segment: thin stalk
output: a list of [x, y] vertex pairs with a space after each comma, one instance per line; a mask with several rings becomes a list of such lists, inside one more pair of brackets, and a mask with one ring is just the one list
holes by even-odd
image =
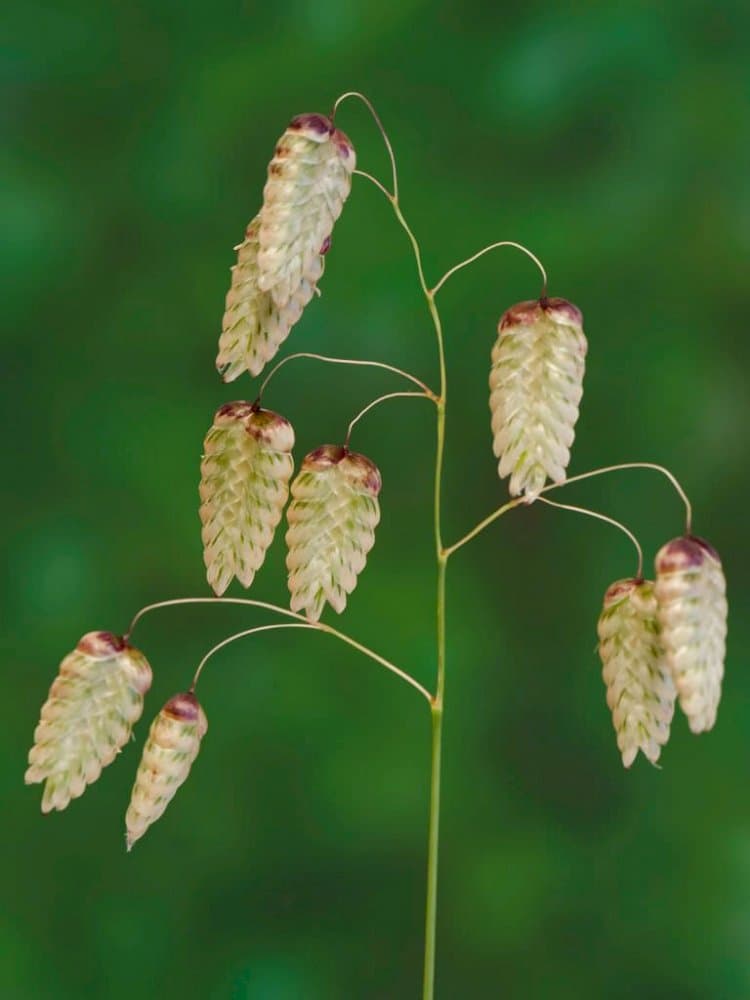
[[[613, 472], [632, 469], [648, 469], [660, 472], [669, 480], [685, 505], [685, 516], [686, 534], [690, 536], [692, 529], [692, 505], [685, 491], [673, 473], [664, 467], [655, 463], [643, 462], [630, 462], [599, 468], [570, 477], [559, 483], [548, 484], [540, 492], [540, 496], [573, 483]], [[518, 497], [502, 505], [478, 523], [455, 543], [446, 549], [445, 553], [449, 556], [474, 538], [497, 519], [512, 509], [530, 503], [525, 497]]]
[[392, 201], [392, 194], [376, 177], [365, 171], [358, 169], [353, 170], [354, 175], [363, 177], [370, 181], [375, 186], [390, 200]]
[[205, 597], [195, 597], [166, 600], [147, 605], [136, 613], [124, 638], [128, 639], [141, 618], [152, 611], [168, 607], [192, 604], [209, 604], [220, 605], [231, 604], [247, 606], [268, 610], [302, 623], [314, 629], [331, 635], [367, 656], [406, 682], [416, 690], [432, 705], [434, 696], [412, 676], [377, 653], [346, 634], [322, 622], [312, 622], [304, 616], [285, 608], [266, 602], [245, 598]]
[[537, 496], [538, 502], [559, 509], [578, 513], [609, 524], [619, 529], [630, 539], [636, 549], [638, 558], [636, 579], [641, 580], [643, 576], [643, 564], [644, 560], [642, 547], [633, 532], [623, 524], [615, 519], [584, 507], [559, 503], [542, 496]]
[[506, 503], [498, 508], [482, 520], [463, 536], [455, 543], [445, 549], [445, 553], [448, 557], [479, 534], [492, 523], [507, 512], [521, 505], [527, 503], [525, 497], [519, 497]]
[[429, 387], [417, 377], [395, 366], [382, 362], [363, 359], [354, 359], [324, 356], [320, 354], [308, 352], [298, 352], [287, 356], [276, 363], [263, 381], [258, 392], [258, 401], [259, 403], [268, 384], [276, 372], [290, 361], [303, 358], [316, 360], [328, 363], [355, 366], [376, 367], [396, 374], [419, 386], [430, 398], [435, 398], [435, 395]]
[[360, 100], [368, 109], [382, 137], [387, 150], [391, 166], [393, 190], [392, 198], [397, 200], [399, 195], [398, 186], [398, 176], [396, 159], [390, 139], [371, 101], [362, 93], [355, 91], [348, 91], [336, 99], [330, 120], [334, 121], [339, 107], [346, 99], [353, 98]]
[[547, 293], [548, 280], [546, 270], [537, 256], [524, 245], [514, 241], [498, 241], [486, 247], [449, 269], [432, 289], [432, 294], [436, 295], [439, 290], [449, 279], [453, 275], [465, 267], [471, 264], [487, 253], [498, 248], [509, 247], [517, 249], [529, 257], [537, 266], [542, 276], [543, 284], [540, 298], [544, 298]]
[[575, 482], [618, 471], [633, 469], [648, 469], [660, 472], [669, 480], [685, 506], [686, 522], [686, 534], [690, 535], [692, 528], [692, 505], [684, 489], [674, 474], [666, 468], [658, 464], [649, 462], [629, 462], [609, 466], [596, 469], [567, 478], [563, 483], [550, 485], [541, 492], [548, 491]]
[[194, 692], [206, 663], [221, 649], [239, 640], [261, 632], [283, 629], [314, 629], [315, 625], [290, 622], [283, 622], [253, 627], [231, 635], [212, 647], [202, 658], [197, 667], [189, 691]]
[[434, 401], [435, 397], [431, 396], [424, 392], [411, 392], [401, 391], [386, 394], [376, 398], [361, 410], [357, 414], [348, 425], [347, 435], [344, 443], [344, 447], [348, 448], [352, 432], [354, 427], [367, 412], [384, 402], [396, 398], [423, 398], [430, 399]]
[[432, 705], [434, 696], [413, 677], [370, 649], [346, 634], [339, 631], [324, 623], [318, 623], [317, 628], [322, 631], [334, 636], [380, 664], [410, 685], [416, 690]]

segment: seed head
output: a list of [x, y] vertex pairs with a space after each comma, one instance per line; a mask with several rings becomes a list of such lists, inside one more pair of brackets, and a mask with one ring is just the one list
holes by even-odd
[[262, 291], [259, 286], [258, 254], [259, 244], [258, 237], [261, 217], [259, 213], [248, 226], [243, 243], [239, 245], [236, 265], [232, 269], [232, 282], [227, 294], [216, 366], [225, 382], [232, 382], [246, 370], [253, 376], [257, 376], [275, 355], [314, 294], [316, 284], [323, 272], [323, 256], [312, 260], [306, 276], [299, 283], [284, 306], [277, 306], [269, 291]]
[[607, 690], [607, 703], [611, 711], [618, 746], [625, 767], [631, 767], [639, 749], [650, 762], [656, 763], [669, 737], [671, 721], [674, 713], [675, 689], [665, 658], [657, 620], [657, 606], [653, 582], [626, 578], [616, 582], [608, 588], [598, 623], [599, 651], [602, 663], [602, 674]]
[[668, 664], [675, 682], [680, 706], [685, 714], [692, 732], [697, 733], [710, 730], [715, 722], [720, 698], [723, 675], [727, 626], [727, 608], [725, 579], [718, 553], [703, 539], [692, 536], [673, 539], [660, 549], [656, 558], [656, 594], [659, 620]]
[[499, 458], [498, 472], [501, 478], [511, 475], [509, 490], [513, 497], [522, 493], [533, 499], [541, 490], [548, 479], [561, 483], [565, 478], [581, 396], [587, 344], [582, 327], [582, 316], [578, 308], [561, 298], [522, 302], [506, 311], [499, 322], [497, 340], [492, 352], [492, 364], [489, 382], [494, 454]]
[[258, 262], [259, 272], [258, 286], [263, 291], [268, 291], [277, 307], [284, 308], [297, 294], [303, 283], [314, 287], [321, 274], [321, 255], [327, 251], [334, 223], [340, 214], [351, 187], [351, 176], [357, 159], [350, 141], [325, 115], [305, 114], [294, 118], [279, 140], [269, 168], [260, 218]]
[[151, 687], [152, 671], [144, 655], [121, 638], [108, 632], [90, 632], [83, 636], [74, 650], [63, 659], [42, 710], [24, 780], [27, 784], [45, 782], [42, 804], [42, 812], [65, 809], [71, 799], [81, 796], [87, 785], [95, 782], [104, 767], [111, 763], [128, 740], [133, 726], [142, 713], [144, 695]]
[[163, 813], [179, 787], [186, 779], [200, 748], [200, 743], [208, 728], [206, 715], [194, 695], [190, 692], [173, 696], [162, 709], [152, 724], [136, 776], [126, 817], [126, 841], [128, 850]]
[[247, 402], [237, 402], [223, 405], [215, 415], [213, 424], [205, 439], [200, 484], [202, 535], [208, 582], [217, 595], [222, 595], [234, 576], [247, 588], [262, 564], [287, 500], [293, 467], [294, 432], [290, 423], [282, 416]]
[[380, 518], [378, 498], [381, 487], [380, 473], [374, 464], [364, 456], [335, 445], [324, 445], [307, 455], [291, 488], [293, 498], [288, 510], [287, 559], [292, 610], [305, 612], [312, 621], [319, 619], [326, 601], [339, 613], [343, 612], [349, 594], [355, 589], [358, 575], [365, 566], [367, 554], [374, 544], [374, 532]]

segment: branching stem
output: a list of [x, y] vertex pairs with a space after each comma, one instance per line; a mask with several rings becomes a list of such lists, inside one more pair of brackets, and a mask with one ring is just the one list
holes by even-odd
[[402, 392], [389, 393], [381, 396], [372, 401], [360, 411], [352, 420], [349, 424], [345, 441], [343, 446], [348, 448], [353, 428], [365, 414], [375, 407], [388, 400], [396, 398], [425, 398], [435, 402], [437, 400], [433, 395], [422, 392]]
[[[649, 469], [658, 471], [668, 478], [685, 505], [686, 517], [686, 535], [692, 532], [692, 506], [686, 493], [676, 477], [666, 468], [658, 464], [645, 462], [632, 462], [603, 467], [570, 477], [560, 483], [552, 483], [542, 488], [541, 495], [573, 483], [613, 472], [631, 469]], [[519, 497], [505, 503], [479, 522], [455, 543], [444, 550], [448, 557], [477, 536], [487, 527], [510, 510], [527, 503], [526, 497]]]
[[211, 648], [201, 660], [197, 667], [189, 691], [194, 692], [206, 663], [220, 650], [238, 640], [262, 632], [283, 629], [315, 629], [315, 625], [288, 622], [257, 626], [234, 634], [226, 638]]
[[391, 165], [392, 173], [393, 192], [392, 196], [396, 201], [399, 195], [398, 186], [398, 178], [396, 160], [392, 145], [387, 133], [373, 105], [367, 97], [361, 93], [356, 91], [351, 91], [343, 94], [336, 100], [331, 117], [333, 122], [339, 107], [344, 101], [350, 98], [354, 98], [360, 100], [367, 107], [375, 122], [380, 132], [387, 150]]
[[268, 384], [276, 372], [290, 361], [302, 358], [311, 359], [333, 364], [356, 366], [376, 367], [396, 374], [419, 386], [425, 394], [434, 399], [437, 398], [430, 388], [416, 376], [397, 367], [383, 362], [364, 359], [354, 359], [333, 357], [307, 352], [298, 352], [287, 356], [275, 364], [263, 381], [258, 392], [258, 401], [259, 403]]
[[247, 598], [203, 597], [188, 597], [157, 602], [140, 609], [134, 617], [124, 638], [129, 639], [137, 623], [148, 613], [162, 608], [193, 604], [240, 605], [258, 608], [276, 613], [304, 624], [308, 627], [332, 635], [367, 656], [399, 677], [418, 691], [432, 705], [433, 695], [410, 675], [377, 653], [346, 634], [323, 622], [311, 622], [304, 616], [285, 608], [270, 603]]
[[641, 580], [643, 575], [643, 550], [637, 538], [632, 531], [623, 524], [615, 519], [601, 513], [582, 507], [555, 502], [543, 496], [538, 496], [536, 501], [559, 509], [579, 513], [612, 525], [624, 533], [631, 541], [636, 549], [638, 557], [638, 566], [635, 579]]
[[686, 519], [686, 534], [690, 536], [692, 529], [692, 506], [687, 494], [677, 478], [670, 470], [656, 463], [644, 462], [630, 462], [617, 464], [596, 469], [567, 478], [564, 483], [549, 485], [543, 492], [579, 481], [614, 472], [632, 469], [648, 469], [658, 471], [669, 480], [680, 497], [685, 507]]
[[519, 506], [526, 504], [526, 497], [519, 497], [509, 501], [502, 505], [481, 521], [455, 543], [444, 550], [444, 554], [447, 558], [470, 541], [496, 520], [509, 511]]
[[375, 177], [367, 172], [359, 169], [354, 169], [353, 174], [365, 178], [380, 190], [390, 202], [393, 202], [393, 196], [389, 190]]
[[527, 255], [537, 266], [542, 276], [543, 282], [540, 298], [544, 298], [547, 293], [548, 280], [546, 270], [537, 256], [525, 246], [515, 241], [499, 241], [485, 247], [470, 257], [455, 265], [447, 271], [432, 289], [432, 293], [434, 297], [451, 276], [493, 250], [504, 247], [512, 247]]

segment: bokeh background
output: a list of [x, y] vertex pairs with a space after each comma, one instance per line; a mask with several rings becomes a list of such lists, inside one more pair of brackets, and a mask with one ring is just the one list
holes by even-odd
[[[571, 472], [641, 458], [669, 464], [694, 498], [697, 528], [723, 553], [732, 601], [727, 681], [717, 730], [695, 739], [678, 716], [660, 771], [639, 760], [629, 773], [619, 763], [595, 650], [595, 624], [605, 586], [635, 569], [628, 541], [602, 524], [541, 507], [508, 515], [451, 563], [437, 994], [443, 998], [742, 998], [750, 995], [750, 805], [748, 801], [748, 453], [750, 434], [747, 265], [750, 248], [748, 9], [743, 3], [547, 3], [306, 0], [277, 4], [25, 0], [5, 15], [2, 218], [3, 601], [2, 835], [0, 993], [7, 998], [414, 998], [420, 993], [430, 714], [414, 691], [327, 636], [270, 633], [223, 651], [207, 669], [200, 690], [211, 728], [186, 787], [130, 856], [123, 851], [123, 816], [147, 723], [170, 694], [187, 686], [198, 658], [225, 634], [269, 619], [241, 608], [179, 608], [147, 616], [134, 636], [155, 667], [155, 682], [134, 744], [68, 812], [41, 818], [38, 791], [21, 780], [37, 714], [61, 657], [90, 629], [124, 630], [137, 607], [160, 598], [205, 594], [195, 491], [202, 438], [218, 405], [256, 392], [248, 378], [224, 387], [212, 368], [233, 247], [257, 208], [272, 146], [293, 113], [328, 109], [338, 92], [364, 89], [378, 106], [399, 155], [404, 209], [422, 240], [429, 278], [496, 238], [523, 240], [546, 261], [551, 289], [582, 306], [591, 350]], [[401, 400], [372, 412], [357, 429], [354, 445], [378, 462], [385, 482], [377, 543], [342, 626], [431, 685], [434, 671], [430, 493], [434, 414], [420, 401]], [[284, 348], [386, 360], [437, 381], [434, 342], [406, 241], [380, 194], [360, 178], [336, 231], [322, 290]], [[489, 447], [487, 360], [501, 310], [539, 292], [537, 272], [521, 254], [504, 250], [456, 277], [441, 294], [450, 369], [445, 535], [454, 540], [505, 497]], [[401, 384], [386, 373], [297, 362], [278, 376], [265, 398], [295, 424], [299, 456], [324, 441], [338, 441], [359, 406]], [[629, 472], [571, 487], [564, 496], [627, 520], [649, 554], [681, 530], [681, 503], [657, 473]], [[364, 108], [350, 102], [339, 113], [364, 168], [387, 179], [385, 151]], [[251, 596], [286, 601], [282, 540], [278, 538]]]

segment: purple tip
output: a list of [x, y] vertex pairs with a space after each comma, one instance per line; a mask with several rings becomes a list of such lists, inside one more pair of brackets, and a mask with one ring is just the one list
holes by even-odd
[[289, 124], [288, 129], [294, 131], [308, 130], [322, 136], [333, 134], [334, 127], [330, 119], [323, 115], [315, 113], [307, 113], [296, 116]]
[[108, 658], [124, 650], [127, 644], [123, 638], [107, 631], [93, 631], [84, 635], [77, 644], [77, 649], [87, 655], [97, 658]]
[[706, 555], [709, 551], [713, 554], [713, 549], [706, 543], [694, 538], [682, 536], [674, 539], [664, 545], [657, 554], [656, 561], [656, 568], [658, 573], [667, 573], [684, 570], [693, 567], [701, 566], [705, 560]]
[[231, 419], [243, 419], [253, 412], [253, 403], [246, 401], [236, 401], [224, 404], [216, 411], [214, 418], [215, 422], [224, 418]]
[[631, 593], [644, 582], [635, 578], [629, 578], [616, 581], [607, 590], [605, 594], [604, 601], [605, 605], [609, 605]]
[[199, 703], [194, 695], [190, 692], [176, 694], [166, 703], [162, 710], [166, 714], [177, 720], [189, 722], [194, 722], [198, 720], [201, 713], [201, 709]]

